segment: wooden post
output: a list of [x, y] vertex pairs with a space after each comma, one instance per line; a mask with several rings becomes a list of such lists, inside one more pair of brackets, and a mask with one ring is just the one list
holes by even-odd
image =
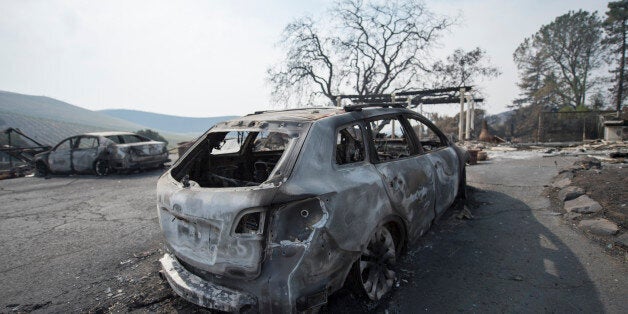
[[464, 106], [465, 88], [460, 88], [460, 113], [459, 117], [458, 134], [459, 142], [461, 142], [465, 139], [463, 139], [463, 135], [464, 121], [463, 123]]
[[471, 123], [470, 125], [471, 116], [471, 112], [470, 108], [471, 104], [471, 98], [468, 94], [467, 96], [467, 108], [466, 115], [465, 136], [465, 140], [470, 140], [471, 138], [470, 133]]
[[537, 138], [537, 143], [541, 142], [543, 138], [542, 135], [542, 111], [539, 115], [538, 121]]
[[[392, 122], [392, 133], [391, 138], [394, 139], [395, 137], [395, 120], [393, 117]], [[395, 93], [392, 93], [391, 96], [391, 100], [393, 104], [395, 101]]]
[[474, 125], [475, 113], [475, 102], [472, 97], [471, 102], [471, 126], [472, 134], [474, 134], [475, 128], [474, 129], [475, 123]]

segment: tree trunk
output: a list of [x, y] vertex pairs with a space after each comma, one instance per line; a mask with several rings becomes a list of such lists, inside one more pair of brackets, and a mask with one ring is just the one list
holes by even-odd
[[619, 76], [616, 107], [617, 111], [617, 118], [621, 118], [621, 108], [623, 93], [624, 70], [625, 64], [626, 40], [626, 21], [625, 18], [622, 22], [622, 43], [621, 52], [622, 54], [620, 60]]

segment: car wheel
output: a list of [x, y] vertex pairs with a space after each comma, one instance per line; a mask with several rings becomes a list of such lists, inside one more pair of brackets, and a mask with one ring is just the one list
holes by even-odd
[[393, 235], [393, 228], [389, 225], [382, 225], [376, 229], [372, 235], [366, 248], [353, 266], [352, 273], [352, 278], [354, 289], [357, 293], [367, 297], [373, 301], [378, 301], [385, 295], [391, 291], [395, 283], [396, 277], [395, 268], [401, 249], [399, 244], [401, 243], [400, 235]]
[[97, 160], [94, 164], [94, 173], [98, 176], [105, 176], [109, 174], [110, 168], [108, 162], [104, 160]]
[[461, 177], [459, 184], [459, 188], [457, 198], [460, 200], [465, 200], [467, 196], [466, 189], [467, 185], [466, 182], [466, 167], [464, 167], [462, 172]]
[[44, 164], [45, 163], [40, 161], [35, 164], [35, 175], [38, 177], [44, 177], [48, 175], [50, 171], [49, 171], [48, 167]]

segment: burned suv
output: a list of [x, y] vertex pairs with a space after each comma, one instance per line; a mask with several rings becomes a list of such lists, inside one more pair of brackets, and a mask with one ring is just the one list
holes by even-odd
[[218, 124], [205, 133], [159, 180], [157, 185], [158, 213], [168, 252], [161, 258], [162, 274], [177, 294], [198, 305], [224, 311], [294, 312], [318, 307], [326, 302], [328, 296], [348, 282], [363, 296], [377, 301], [391, 290], [396, 279], [395, 263], [405, 248], [425, 233], [436, 218], [452, 205], [457, 197], [464, 197], [466, 152], [456, 147], [426, 118], [408, 108], [326, 108], [261, 112]]

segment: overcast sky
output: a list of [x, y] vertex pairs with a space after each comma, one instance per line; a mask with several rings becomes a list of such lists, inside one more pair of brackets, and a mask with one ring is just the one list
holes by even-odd
[[[307, 14], [315, 16], [324, 13], [330, 2], [326, 0], [295, 1], [291, 0], [257, 1], [66, 1], [0, 0], [0, 90], [53, 97], [87, 109], [125, 108], [184, 116], [242, 115], [257, 110], [271, 108], [269, 89], [265, 80], [266, 69], [280, 59], [281, 51], [275, 46], [285, 25], [293, 19]], [[437, 13], [462, 16], [460, 23], [443, 39], [441, 47], [434, 53], [443, 58], [458, 47], [469, 50], [479, 45], [487, 51], [492, 61], [503, 73], [501, 77], [481, 84], [486, 96], [484, 107], [491, 113], [501, 112], [518, 95], [516, 69], [511, 56], [521, 41], [558, 16], [571, 10], [584, 9], [604, 15], [607, 1], [597, 0], [518, 0], [514, 1], [492, 0], [442, 0], [427, 2], [428, 7]]]

